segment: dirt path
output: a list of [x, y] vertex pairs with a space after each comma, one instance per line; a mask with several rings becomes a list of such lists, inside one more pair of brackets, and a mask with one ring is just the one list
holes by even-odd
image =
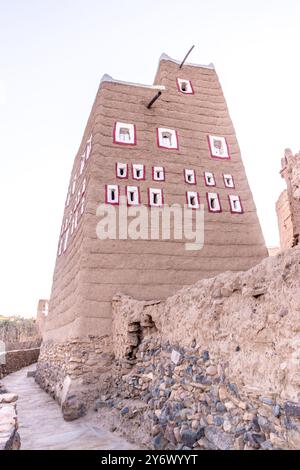
[[19, 421], [19, 431], [21, 439], [21, 449], [26, 450], [70, 450], [83, 449], [87, 450], [122, 449], [134, 449], [135, 447], [124, 439], [113, 434], [94, 424], [87, 416], [72, 422], [66, 422], [63, 420], [60, 408], [57, 403], [36, 384], [33, 378], [27, 378], [27, 372], [30, 370], [35, 370], [35, 366], [30, 366], [8, 376], [1, 380], [10, 392], [17, 393], [19, 397], [17, 404], [17, 408]]

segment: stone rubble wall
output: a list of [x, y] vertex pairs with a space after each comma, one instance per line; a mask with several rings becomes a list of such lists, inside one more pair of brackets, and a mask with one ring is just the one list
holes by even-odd
[[[126, 421], [140, 417], [140, 425], [150, 419], [153, 439], [146, 444], [154, 448], [261, 449], [300, 449], [300, 288], [300, 246], [268, 259], [246, 272], [234, 273], [227, 272], [211, 279], [203, 280], [192, 286], [184, 288], [175, 295], [162, 302], [141, 302], [120, 294], [113, 300], [113, 346], [116, 359], [114, 388], [100, 400], [100, 414], [107, 406], [113, 410], [118, 410], [124, 430], [129, 428]], [[146, 405], [138, 408], [129, 404], [132, 399], [141, 401]]]
[[36, 382], [48, 393], [59, 402], [62, 407], [63, 416], [67, 420], [73, 420], [85, 414], [89, 405], [94, 402], [96, 398], [103, 393], [107, 392], [111, 387], [113, 379], [112, 367], [113, 357], [110, 337], [95, 337], [91, 336], [85, 339], [80, 338], [75, 338], [71, 341], [62, 343], [53, 342], [49, 341], [42, 344], [39, 360], [35, 377]]
[[0, 384], [0, 450], [20, 450], [20, 437], [18, 431], [18, 423], [16, 402], [18, 398], [18, 396], [12, 393], [8, 393], [6, 389]]
[[36, 348], [16, 350], [12, 351], [7, 351], [5, 354], [5, 364], [0, 364], [0, 379], [7, 375], [11, 373], [15, 372], [25, 367], [37, 362], [39, 357], [40, 348], [36, 346]]

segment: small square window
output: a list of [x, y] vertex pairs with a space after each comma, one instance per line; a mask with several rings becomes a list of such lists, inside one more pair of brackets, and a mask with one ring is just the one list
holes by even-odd
[[65, 252], [67, 248], [69, 235], [69, 228], [68, 228], [65, 234], [63, 246], [63, 252]]
[[86, 144], [85, 157], [87, 161], [89, 159], [92, 147], [92, 135], [91, 135]]
[[70, 189], [68, 191], [66, 202], [66, 207], [70, 206], [69, 205], [71, 196]]
[[73, 195], [75, 191], [77, 179], [77, 176], [76, 173], [73, 179], [72, 184], [71, 194]]
[[177, 85], [178, 89], [181, 93], [188, 94], [194, 94], [194, 92], [192, 84], [190, 80], [183, 79], [177, 78]]
[[239, 196], [235, 195], [229, 195], [228, 197], [230, 205], [231, 212], [234, 213], [240, 213], [240, 214], [244, 212], [243, 209], [243, 207]]
[[105, 190], [106, 194], [106, 198], [105, 202], [109, 204], [119, 204], [119, 189], [118, 185], [106, 185]]
[[156, 167], [152, 167], [152, 176], [153, 180], [158, 181], [165, 181], [165, 172], [164, 167], [162, 167], [154, 166]]
[[80, 159], [80, 175], [82, 175], [85, 165], [85, 154], [83, 154]]
[[81, 201], [80, 210], [80, 214], [81, 216], [84, 212], [85, 197], [82, 197]]
[[58, 256], [60, 256], [62, 254], [63, 244], [63, 238], [61, 238], [59, 244], [58, 252]]
[[136, 130], [135, 125], [120, 122], [116, 122], [114, 128], [113, 137], [113, 141], [115, 144], [130, 145], [136, 145]]
[[175, 130], [163, 128], [158, 128], [157, 131], [157, 143], [159, 148], [173, 149], [177, 150], [179, 149], [177, 132]]
[[224, 183], [225, 187], [230, 188], [235, 188], [234, 180], [231, 174], [223, 174]]
[[135, 180], [144, 180], [145, 178], [145, 166], [142, 164], [133, 164], [132, 167], [132, 178]]
[[200, 205], [200, 200], [198, 192], [188, 191], [186, 193], [186, 198], [188, 207], [194, 209], [199, 209]]
[[116, 174], [117, 178], [123, 179], [127, 179], [128, 177], [128, 165], [124, 163], [118, 163], [120, 162], [116, 163]]
[[196, 184], [196, 175], [195, 170], [191, 169], [184, 169], [184, 178], [186, 183], [194, 185]]
[[211, 172], [204, 172], [204, 177], [205, 185], [208, 186], [216, 186], [215, 177], [214, 179], [214, 174]]
[[163, 200], [163, 193], [162, 189], [160, 189], [148, 188], [148, 200], [149, 206], [158, 207], [162, 206], [164, 201]]
[[208, 208], [209, 212], [220, 212], [222, 211], [220, 202], [219, 195], [216, 193], [207, 193], [207, 198]]
[[222, 137], [209, 135], [208, 138], [211, 156], [212, 158], [225, 159], [230, 159], [230, 157], [227, 142], [225, 138], [226, 137]]
[[126, 186], [127, 204], [130, 205], [139, 205], [140, 203], [140, 195], [139, 188], [135, 186]]
[[84, 194], [86, 189], [86, 178], [84, 178], [82, 185], [82, 189], [81, 193]]

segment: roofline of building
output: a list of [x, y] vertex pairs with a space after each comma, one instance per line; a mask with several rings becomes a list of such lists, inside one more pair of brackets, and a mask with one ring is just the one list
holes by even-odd
[[[190, 66], [203, 68], [215, 70], [215, 67], [213, 63], [211, 63], [207, 65], [191, 63], [185, 62], [184, 65], [186, 66]], [[163, 60], [170, 61], [179, 65], [183, 62], [172, 58], [166, 54], [164, 53], [162, 53], [159, 59], [159, 62]]]
[[139, 87], [157, 90], [165, 90], [166, 88], [165, 86], [159, 85], [149, 85], [136, 83], [123, 81], [115, 79], [109, 75], [105, 73], [101, 79], [100, 84], [106, 82], [114, 83], [131, 86]]

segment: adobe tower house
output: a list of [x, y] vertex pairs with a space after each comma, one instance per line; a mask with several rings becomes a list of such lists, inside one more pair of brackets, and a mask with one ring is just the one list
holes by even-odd
[[[153, 86], [122, 82], [105, 75], [101, 81], [72, 171], [59, 241], [52, 291], [41, 353], [36, 377], [41, 386], [63, 403], [71, 396], [75, 396], [83, 404], [109, 389], [113, 368], [111, 317], [111, 300], [118, 291], [139, 299], [164, 299], [183, 286], [228, 270], [236, 271], [247, 270], [268, 255], [242, 161], [238, 143], [214, 65], [185, 64], [181, 69], [177, 61], [162, 54]], [[100, 203], [120, 210], [120, 196], [126, 197], [128, 206], [147, 206], [150, 212], [174, 203], [187, 206], [194, 214], [204, 206], [204, 245], [202, 250], [190, 251], [185, 249], [186, 239], [137, 239], [99, 239], [95, 231], [100, 218], [96, 213]], [[151, 107], [146, 107], [159, 91], [160, 96]]]
[[284, 157], [281, 161], [281, 176], [286, 180], [287, 189], [282, 192], [276, 204], [276, 208], [279, 228], [281, 251], [290, 248], [299, 244], [300, 228], [300, 152], [294, 155], [290, 149], [286, 149]]

